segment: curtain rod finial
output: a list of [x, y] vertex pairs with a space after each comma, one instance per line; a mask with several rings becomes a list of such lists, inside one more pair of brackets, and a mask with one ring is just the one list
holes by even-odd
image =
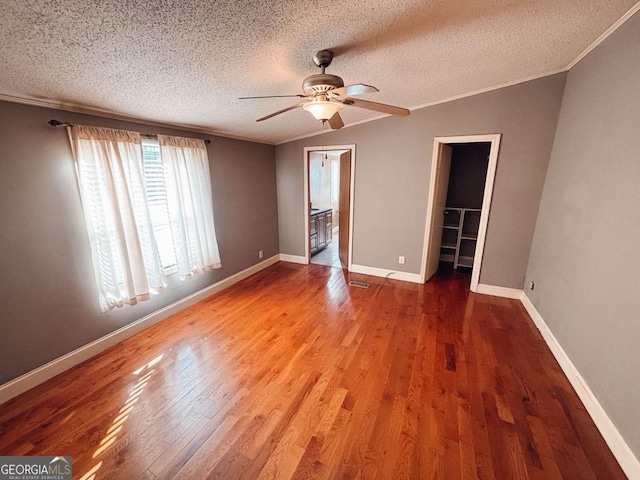
[[62, 127], [73, 126], [69, 123], [61, 122], [55, 119], [53, 119], [46, 123], [54, 127]]

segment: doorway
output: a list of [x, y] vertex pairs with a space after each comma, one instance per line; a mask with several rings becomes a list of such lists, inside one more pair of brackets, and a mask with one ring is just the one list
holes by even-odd
[[[450, 263], [453, 268], [471, 272], [470, 290], [474, 292], [478, 289], [494, 182], [501, 134], [453, 137], [435, 137], [434, 144], [423, 254], [422, 281], [426, 282], [437, 272], [442, 262]], [[459, 179], [455, 182], [450, 182], [452, 173]]]
[[351, 269], [352, 260], [353, 206], [355, 159], [355, 145], [337, 145], [339, 146], [304, 147], [304, 176], [305, 245], [305, 254], [306, 262], [330, 266], [336, 268]]

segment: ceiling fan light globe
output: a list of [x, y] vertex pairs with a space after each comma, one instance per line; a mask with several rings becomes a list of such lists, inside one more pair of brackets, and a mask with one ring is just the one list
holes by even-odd
[[339, 111], [344, 107], [341, 103], [329, 101], [316, 101], [311, 102], [303, 105], [303, 108], [309, 112], [318, 120], [328, 120], [331, 118]]

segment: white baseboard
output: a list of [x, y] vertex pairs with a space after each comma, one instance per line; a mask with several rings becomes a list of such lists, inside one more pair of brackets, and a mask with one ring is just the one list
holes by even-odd
[[411, 273], [366, 266], [354, 264], [352, 264], [349, 270], [351, 272], [364, 274], [397, 280], [400, 280], [415, 283], [423, 283], [421, 280], [420, 274], [415, 274]]
[[[5, 402], [126, 339], [184, 309], [272, 265], [280, 260], [306, 264], [304, 257], [278, 254], [199, 291], [145, 317], [50, 362], [0, 386], [0, 404]], [[519, 298], [587, 410], [626, 475], [631, 479], [640, 479], [640, 462], [629, 447], [584, 379], [562, 347], [524, 291], [503, 287], [480, 284], [478, 288], [479, 293], [511, 298]], [[396, 279], [420, 284], [420, 275], [352, 264], [352, 272]]]
[[107, 349], [182, 310], [212, 295], [221, 291], [262, 270], [278, 262], [280, 255], [275, 255], [242, 271], [228, 277], [144, 317], [90, 343], [85, 345], [0, 386], [0, 404], [1, 404], [98, 354]]
[[298, 256], [296, 255], [282, 254], [283, 253], [279, 254], [279, 260], [282, 261], [293, 263], [304, 264], [308, 264], [308, 263], [305, 256]]
[[479, 284], [476, 293], [514, 299], [521, 299], [522, 291], [523, 290], [511, 288], [484, 284]]
[[542, 317], [524, 291], [523, 291], [520, 298], [523, 305], [542, 335], [548, 346], [575, 390], [601, 434], [627, 476], [631, 479], [640, 479], [640, 461], [634, 454], [578, 370], [560, 344]]
[[536, 326], [540, 331], [543, 338], [587, 410], [592, 419], [626, 475], [631, 479], [640, 479], [640, 461], [634, 454], [599, 402], [597, 398], [560, 344], [542, 317], [524, 291], [516, 289], [483, 284], [479, 284], [477, 293], [491, 295], [520, 300]]

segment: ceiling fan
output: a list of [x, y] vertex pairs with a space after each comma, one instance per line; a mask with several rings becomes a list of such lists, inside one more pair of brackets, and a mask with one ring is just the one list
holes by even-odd
[[371, 110], [382, 113], [401, 116], [406, 116], [411, 113], [408, 109], [375, 102], [352, 98], [350, 97], [368, 93], [379, 92], [377, 88], [363, 84], [357, 84], [345, 86], [343, 80], [338, 76], [325, 73], [325, 69], [331, 64], [334, 54], [329, 50], [320, 50], [313, 57], [314, 64], [321, 69], [321, 73], [308, 76], [303, 80], [303, 94], [266, 96], [240, 97], [240, 99], [249, 99], [295, 97], [310, 100], [301, 102], [258, 119], [257, 122], [263, 121], [278, 115], [301, 107], [310, 112], [317, 120], [327, 121], [332, 129], [342, 128], [344, 124], [339, 114], [340, 110], [346, 105]]

